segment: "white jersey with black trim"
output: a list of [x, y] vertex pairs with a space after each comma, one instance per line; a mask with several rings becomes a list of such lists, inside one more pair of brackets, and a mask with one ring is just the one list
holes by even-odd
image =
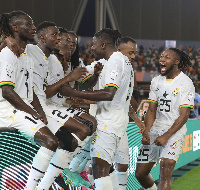
[[[18, 59], [17, 57], [9, 48], [5, 47], [0, 53], [0, 87], [4, 85], [9, 85], [13, 86], [14, 90], [21, 98], [25, 103], [30, 104], [33, 100], [33, 66], [34, 64], [32, 60], [28, 57], [26, 53], [21, 54], [21, 55]], [[7, 100], [2, 97], [2, 88], [0, 88], [0, 107], [2, 111], [8, 108], [11, 108], [12, 106]]]
[[49, 75], [48, 66], [48, 59], [40, 48], [36, 45], [28, 44], [26, 47], [26, 51], [27, 55], [31, 57], [34, 63], [34, 73], [33, 78], [34, 86], [34, 90], [38, 97], [40, 101], [46, 102], [46, 93], [45, 95], [46, 86], [48, 86], [48, 73]]
[[106, 132], [113, 133], [117, 136], [121, 137], [124, 133], [128, 124], [128, 115], [130, 100], [132, 94], [133, 88], [133, 71], [132, 66], [130, 62], [127, 57], [120, 52], [114, 52], [110, 57], [104, 66], [103, 70], [99, 76], [99, 82], [96, 88], [103, 89], [109, 87], [115, 87], [117, 90], [112, 101], [101, 101], [97, 102], [97, 110], [96, 117], [98, 124], [98, 129]]
[[[51, 54], [48, 59], [49, 60], [49, 64], [48, 65], [49, 71], [48, 84], [51, 85], [57, 82], [63, 78], [64, 78], [64, 73], [63, 68], [61, 63], [54, 54]], [[65, 101], [65, 97], [63, 96], [59, 93], [58, 93], [52, 97], [48, 99], [47, 100], [47, 104], [49, 104], [53, 103], [58, 104], [62, 106]]]
[[158, 105], [156, 115], [156, 122], [169, 124], [173, 124], [176, 119], [180, 116], [180, 108], [185, 107], [193, 108], [194, 104], [194, 99], [195, 89], [193, 84], [190, 78], [182, 72], [181, 73], [172, 80], [173, 79], [166, 79], [166, 77], [160, 75], [152, 79], [148, 101], [151, 102], [155, 103]]

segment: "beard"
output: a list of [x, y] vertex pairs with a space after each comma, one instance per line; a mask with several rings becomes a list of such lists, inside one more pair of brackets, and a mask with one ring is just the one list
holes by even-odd
[[162, 74], [161, 72], [161, 76], [165, 76], [169, 74], [169, 72], [173, 70], [174, 64], [170, 67], [170, 68], [165, 71], [166, 72]]

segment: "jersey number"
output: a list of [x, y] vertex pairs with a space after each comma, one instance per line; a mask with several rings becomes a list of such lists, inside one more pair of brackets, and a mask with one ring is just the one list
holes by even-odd
[[171, 100], [168, 100], [160, 99], [160, 111], [170, 112], [170, 104]]
[[[149, 149], [143, 149], [139, 151], [138, 157], [138, 161], [148, 161], [149, 153], [148, 155]], [[142, 159], [140, 159], [140, 157], [142, 154]], [[146, 152], [148, 153], [145, 153]], [[145, 159], [145, 157], [146, 157], [146, 158]]]
[[62, 112], [58, 110], [53, 110], [52, 114], [55, 115], [56, 113], [57, 112], [58, 112], [57, 115], [59, 118], [65, 119], [69, 116], [67, 114], [63, 116], [62, 115], [61, 116]]

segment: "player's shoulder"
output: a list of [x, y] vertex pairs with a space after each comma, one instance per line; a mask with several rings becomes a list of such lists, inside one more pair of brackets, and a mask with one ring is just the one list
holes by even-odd
[[0, 59], [17, 59], [17, 56], [7, 47], [6, 47], [2, 49], [0, 53]]
[[107, 64], [106, 62], [107, 67], [114, 68], [113, 66], [115, 66], [120, 70], [124, 67], [124, 63], [129, 62], [128, 58], [125, 56], [120, 52], [114, 52], [110, 57], [107, 62]]
[[153, 77], [151, 82], [153, 83], [157, 83], [157, 82], [165, 80], [165, 77], [160, 75]]
[[49, 61], [52, 62], [59, 62], [60, 64], [60, 62], [57, 57], [53, 54], [50, 54], [50, 56], [48, 58]]
[[127, 56], [125, 56], [120, 52], [116, 51], [118, 52], [113, 52], [109, 59], [108, 58], [108, 62], [110, 59], [116, 59], [117, 60], [121, 58], [125, 58]]
[[42, 53], [43, 54], [42, 50], [36, 45], [31, 44], [27, 44], [25, 50], [25, 52], [29, 55], [34, 55], [32, 54], [37, 55]]
[[187, 75], [182, 72], [180, 74], [181, 82], [182, 80], [187, 81], [192, 83], [192, 81]]

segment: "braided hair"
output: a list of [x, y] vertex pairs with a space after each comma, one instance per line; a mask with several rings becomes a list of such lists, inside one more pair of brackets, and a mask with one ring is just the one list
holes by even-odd
[[11, 26], [12, 26], [17, 19], [20, 19], [21, 16], [27, 15], [29, 15], [24, 12], [19, 10], [17, 11], [13, 11], [9, 13], [4, 13], [0, 15], [0, 35], [2, 40], [3, 40], [7, 37], [12, 36], [13, 38], [13, 31]]
[[117, 46], [118, 44], [118, 42], [121, 37], [121, 35], [119, 31], [118, 30], [114, 30], [109, 28], [104, 28], [106, 29], [103, 29], [94, 34], [94, 38], [95, 37], [101, 40], [102, 41], [106, 42], [108, 44], [112, 44], [110, 45]]
[[188, 54], [183, 51], [182, 51], [177, 48], [170, 48], [168, 49], [173, 51], [177, 54], [177, 58], [181, 61], [180, 62], [178, 66], [179, 69], [183, 69], [184, 70], [191, 66], [191, 59]]
[[[72, 56], [71, 57], [71, 62], [72, 70], [73, 70], [79, 66], [79, 61], [80, 53], [80, 49], [78, 43], [78, 41], [76, 47], [76, 48]], [[72, 34], [73, 35], [78, 39], [78, 36], [72, 31], [68, 31], [68, 34]]]

